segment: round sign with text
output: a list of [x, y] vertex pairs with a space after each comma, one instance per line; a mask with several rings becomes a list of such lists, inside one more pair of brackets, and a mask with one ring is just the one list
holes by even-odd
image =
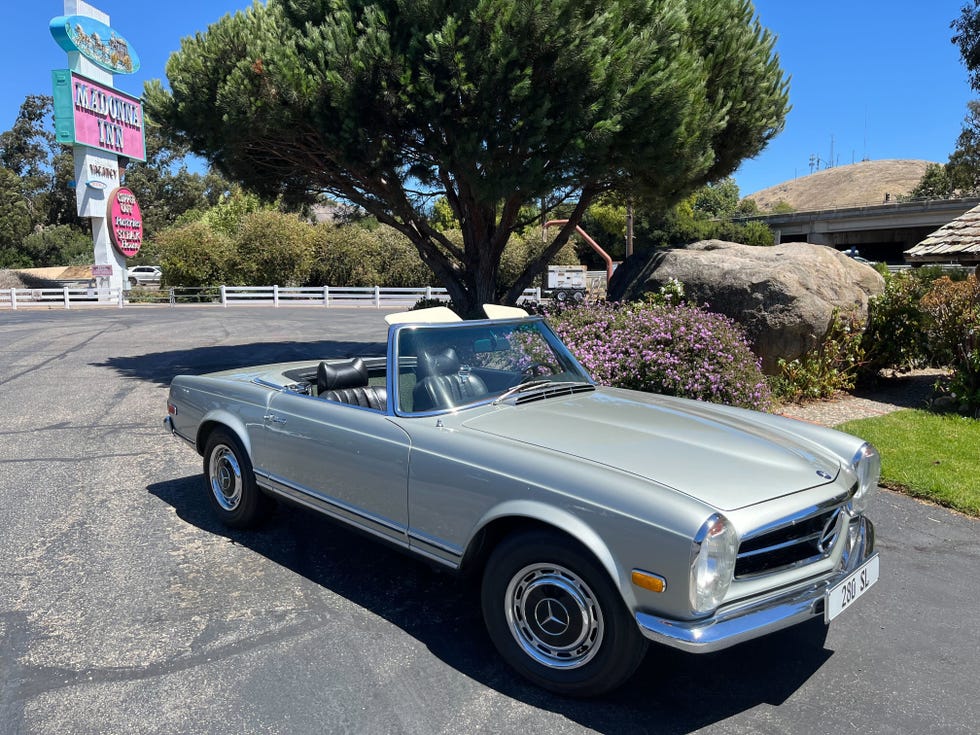
[[141, 211], [135, 196], [130, 190], [124, 187], [118, 187], [110, 193], [107, 204], [107, 211], [110, 239], [114, 247], [126, 257], [133, 257], [138, 253], [142, 244], [143, 234], [143, 225]]

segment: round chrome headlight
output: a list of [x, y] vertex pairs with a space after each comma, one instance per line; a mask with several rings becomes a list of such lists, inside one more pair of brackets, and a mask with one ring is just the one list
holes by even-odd
[[881, 460], [878, 452], [872, 444], [865, 443], [858, 450], [852, 459], [851, 466], [858, 480], [858, 487], [850, 503], [850, 509], [856, 514], [863, 514], [877, 491], [881, 468]]
[[738, 545], [737, 534], [729, 521], [721, 514], [713, 514], [702, 526], [694, 540], [692, 555], [690, 586], [690, 600], [693, 612], [697, 614], [706, 614], [718, 607], [728, 590], [733, 578]]

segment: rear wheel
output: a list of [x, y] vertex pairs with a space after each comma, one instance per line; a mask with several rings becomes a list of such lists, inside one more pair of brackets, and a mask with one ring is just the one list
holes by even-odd
[[209, 497], [211, 504], [222, 523], [230, 527], [241, 528], [253, 526], [260, 522], [271, 510], [272, 500], [261, 492], [257, 486], [249, 457], [236, 436], [226, 429], [216, 429], [209, 436], [204, 453], [203, 468]]
[[557, 693], [580, 696], [595, 696], [617, 687], [631, 675], [642, 660], [647, 644], [608, 575], [593, 557], [576, 542], [556, 532], [537, 531], [516, 535], [504, 540], [493, 552], [485, 570], [482, 589], [482, 605], [485, 622], [491, 638], [504, 659], [521, 674], [538, 685]]

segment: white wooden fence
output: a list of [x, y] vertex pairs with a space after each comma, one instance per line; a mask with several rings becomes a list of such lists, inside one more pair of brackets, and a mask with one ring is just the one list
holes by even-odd
[[[253, 287], [239, 286], [222, 286], [217, 288], [169, 289], [154, 290], [137, 288], [130, 291], [115, 289], [66, 288], [32, 289], [0, 289], [0, 308], [20, 309], [33, 307], [62, 308], [68, 309], [74, 306], [109, 306], [121, 308], [130, 305], [151, 303], [175, 305], [194, 303], [219, 305], [224, 307], [244, 305], [287, 306], [332, 306], [385, 308], [412, 307], [421, 299], [449, 301], [447, 289], [434, 287], [417, 288], [361, 287], [282, 287], [273, 285]], [[541, 288], [526, 289], [519, 301], [541, 300]]]

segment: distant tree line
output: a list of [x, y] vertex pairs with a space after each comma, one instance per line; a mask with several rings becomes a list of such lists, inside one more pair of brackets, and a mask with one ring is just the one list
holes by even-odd
[[[168, 137], [152, 120], [146, 120], [147, 162], [130, 162], [125, 168], [124, 182], [140, 199], [147, 238], [138, 261], [163, 264], [165, 284], [197, 286], [232, 284], [439, 286], [439, 281], [406, 236], [354, 207], [334, 207], [337, 216], [316, 224], [314, 202], [287, 207], [280, 201], [270, 203], [233, 185], [212, 171], [202, 174], [189, 171], [186, 147]], [[27, 96], [12, 129], [0, 134], [0, 269], [89, 264], [93, 256], [89, 220], [76, 216], [71, 147], [55, 143], [50, 96]], [[772, 232], [760, 223], [739, 223], [732, 218], [755, 211], [754, 202], [739, 199], [738, 187], [730, 177], [703, 187], [663, 213], [640, 207], [635, 214], [634, 252], [715, 238], [759, 245], [772, 244]], [[581, 225], [616, 261], [626, 257], [626, 204], [625, 198], [607, 194], [588, 207]], [[539, 210], [528, 206], [522, 215], [532, 224], [512, 236], [501, 258], [501, 282], [513, 282], [544, 248]], [[462, 245], [460, 226], [445, 198], [438, 198], [429, 211], [430, 224], [451, 242]], [[575, 236], [550, 261], [557, 264], [585, 263], [595, 268], [603, 267], [600, 257]], [[571, 205], [550, 214], [559, 218], [569, 213]]]

